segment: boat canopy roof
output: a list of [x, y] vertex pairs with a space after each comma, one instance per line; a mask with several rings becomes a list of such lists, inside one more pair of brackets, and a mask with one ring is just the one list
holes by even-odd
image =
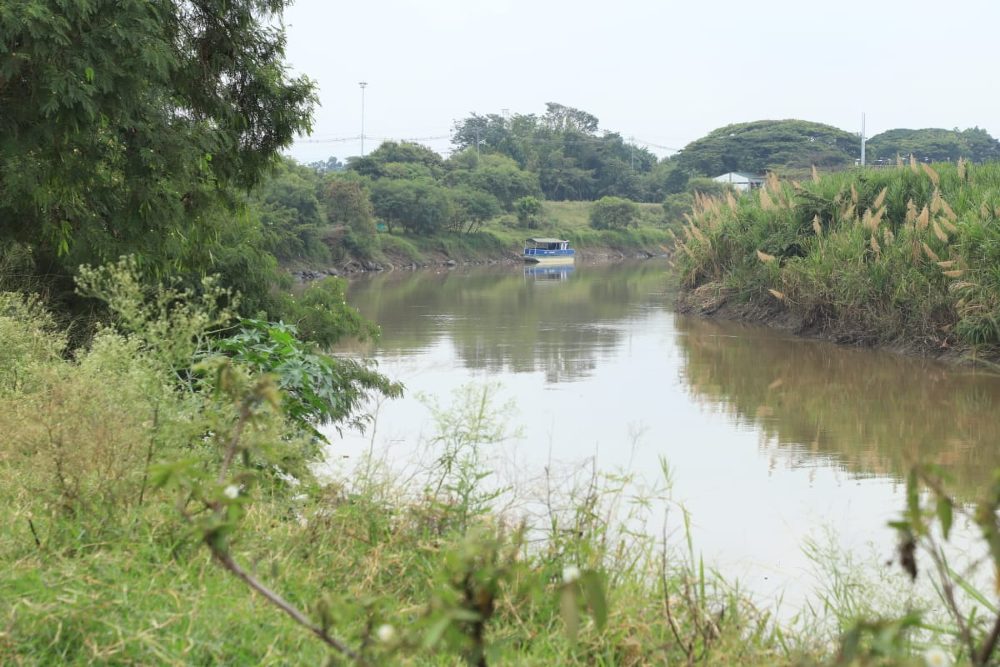
[[528, 238], [527, 242], [542, 244], [568, 243], [568, 240], [562, 239], [537, 237], [539, 238]]

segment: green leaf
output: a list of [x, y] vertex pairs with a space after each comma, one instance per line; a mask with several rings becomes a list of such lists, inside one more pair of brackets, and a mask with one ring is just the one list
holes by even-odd
[[948, 540], [953, 518], [953, 511], [952, 502], [950, 498], [943, 496], [938, 499], [936, 510], [941, 526], [943, 535], [946, 540]]
[[922, 528], [923, 524], [920, 514], [919, 489], [919, 481], [916, 469], [912, 469], [908, 475], [906, 488], [907, 506], [908, 517], [914, 532], [920, 535], [923, 531]]
[[581, 574], [580, 580], [586, 603], [592, 614], [599, 630], [603, 630], [607, 622], [607, 604], [604, 577], [596, 571], [588, 570]]
[[575, 642], [578, 636], [579, 624], [579, 615], [577, 603], [577, 587], [571, 584], [562, 587], [560, 594], [560, 608], [567, 636], [571, 642]]
[[426, 649], [430, 649], [436, 646], [451, 623], [451, 617], [444, 616], [431, 625], [424, 637], [423, 646]]
[[88, 83], [93, 83], [94, 79], [94, 72], [93, 68], [88, 66], [84, 71], [86, 79]]

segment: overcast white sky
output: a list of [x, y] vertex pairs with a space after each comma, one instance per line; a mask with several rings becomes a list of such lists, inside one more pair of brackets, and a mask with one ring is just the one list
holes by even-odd
[[[365, 81], [365, 150], [369, 153], [381, 139], [449, 136], [454, 121], [473, 113], [543, 113], [547, 101], [580, 108], [599, 117], [601, 128], [664, 147], [679, 148], [719, 126], [760, 119], [797, 118], [823, 122], [857, 133], [862, 111], [867, 113], [868, 136], [896, 127], [982, 127], [999, 137], [1000, 0], [845, 0], [822, 2], [803, 0], [618, 0], [614, 2], [591, 0], [298, 0], [286, 13], [289, 63], [318, 83], [320, 99], [312, 137], [297, 143], [290, 153], [302, 162], [360, 154], [360, 141], [327, 141], [361, 134], [361, 81]], [[420, 141], [439, 152], [450, 149], [448, 138]], [[651, 147], [660, 156], [670, 151]]]

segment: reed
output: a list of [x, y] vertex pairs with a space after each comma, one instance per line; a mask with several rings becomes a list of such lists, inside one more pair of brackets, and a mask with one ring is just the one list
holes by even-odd
[[780, 181], [772, 174], [764, 188], [738, 198], [699, 197], [688, 218], [686, 239], [679, 247], [675, 264], [682, 285], [691, 291], [715, 281], [737, 304], [775, 305], [773, 290], [782, 294], [781, 306], [816, 326], [868, 342], [909, 340], [927, 349], [964, 350], [979, 357], [1000, 356], [1000, 184], [1000, 164], [958, 164], [926, 165], [911, 160], [909, 169], [855, 171], [814, 177], [805, 183]]

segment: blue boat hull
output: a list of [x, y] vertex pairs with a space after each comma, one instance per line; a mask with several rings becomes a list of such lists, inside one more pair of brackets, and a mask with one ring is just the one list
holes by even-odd
[[549, 250], [531, 248], [525, 250], [522, 256], [525, 262], [549, 265], [566, 264], [572, 264], [575, 260], [575, 250], [571, 249]]

